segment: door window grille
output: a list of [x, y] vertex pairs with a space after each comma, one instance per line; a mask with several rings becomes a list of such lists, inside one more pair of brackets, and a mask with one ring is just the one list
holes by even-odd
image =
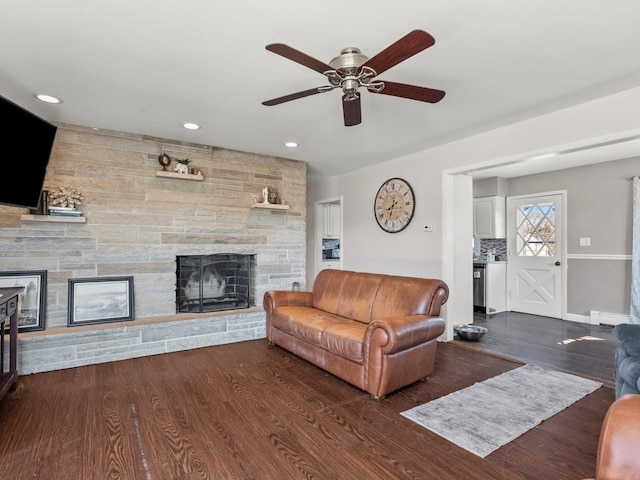
[[517, 229], [516, 244], [517, 256], [554, 256], [556, 252], [556, 208], [553, 202], [546, 203], [535, 203], [518, 207], [516, 214], [516, 225]]

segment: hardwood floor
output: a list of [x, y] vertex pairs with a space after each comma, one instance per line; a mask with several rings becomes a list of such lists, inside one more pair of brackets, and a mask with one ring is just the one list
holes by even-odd
[[378, 400], [276, 346], [269, 346], [263, 339], [19, 377], [18, 387], [0, 402], [0, 479], [125, 479], [129, 480], [206, 479], [499, 479], [581, 479], [595, 474], [596, 451], [601, 422], [614, 397], [613, 390], [604, 386], [485, 458], [479, 458], [401, 416], [400, 412], [512, 369], [521, 364], [451, 342], [438, 344], [436, 370], [429, 381], [417, 383]]
[[605, 385], [614, 388], [614, 361], [616, 342], [613, 332], [613, 327], [604, 325], [592, 325], [561, 320], [554, 318], [511, 312], [504, 312], [490, 315], [474, 313], [474, 323], [488, 328], [487, 334], [478, 342], [456, 341], [459, 345], [495, 354], [508, 358], [585, 377], [601, 382]]

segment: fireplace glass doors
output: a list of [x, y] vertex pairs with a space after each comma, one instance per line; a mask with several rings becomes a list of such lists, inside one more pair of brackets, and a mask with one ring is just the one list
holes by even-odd
[[177, 269], [176, 307], [177, 313], [199, 313], [247, 308], [255, 304], [255, 254], [213, 254], [211, 255], [189, 255], [176, 257]]

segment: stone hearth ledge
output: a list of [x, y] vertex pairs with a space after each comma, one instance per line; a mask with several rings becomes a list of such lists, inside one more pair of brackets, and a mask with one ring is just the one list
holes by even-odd
[[137, 319], [130, 321], [68, 327], [53, 327], [42, 331], [20, 333], [18, 341], [18, 374], [23, 375], [146, 356], [262, 338], [266, 338], [265, 313], [261, 305], [244, 309], [202, 313], [186, 313]]

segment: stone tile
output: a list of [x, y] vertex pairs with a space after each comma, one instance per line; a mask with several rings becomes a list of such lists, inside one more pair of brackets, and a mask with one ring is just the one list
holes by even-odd
[[[261, 305], [264, 291], [289, 286], [295, 281], [306, 284], [306, 164], [302, 162], [116, 131], [95, 131], [89, 127], [60, 124], [44, 187], [52, 189], [69, 184], [86, 197], [80, 209], [87, 219], [86, 225], [21, 221], [22, 210], [0, 205], [0, 256], [5, 270], [48, 270], [46, 331], [20, 336], [19, 350], [21, 374], [126, 358], [128, 348], [131, 355], [143, 355], [145, 351], [132, 348], [139, 337], [150, 349], [147, 354], [165, 352], [164, 341], [172, 343], [171, 349], [213, 342], [239, 341], [265, 337], [264, 314], [230, 316], [224, 321], [206, 320], [175, 326], [159, 320], [155, 326], [137, 329], [138, 324], [153, 319], [175, 315], [175, 255], [225, 253], [255, 253], [257, 265], [254, 298], [256, 304]], [[90, 331], [67, 327], [69, 278], [134, 275], [135, 310], [136, 320], [97, 327]], [[159, 178], [157, 156], [166, 151], [172, 159], [187, 158], [204, 173], [204, 182], [196, 182]], [[264, 186], [276, 188], [291, 207], [289, 211], [261, 211], [249, 208]]]

